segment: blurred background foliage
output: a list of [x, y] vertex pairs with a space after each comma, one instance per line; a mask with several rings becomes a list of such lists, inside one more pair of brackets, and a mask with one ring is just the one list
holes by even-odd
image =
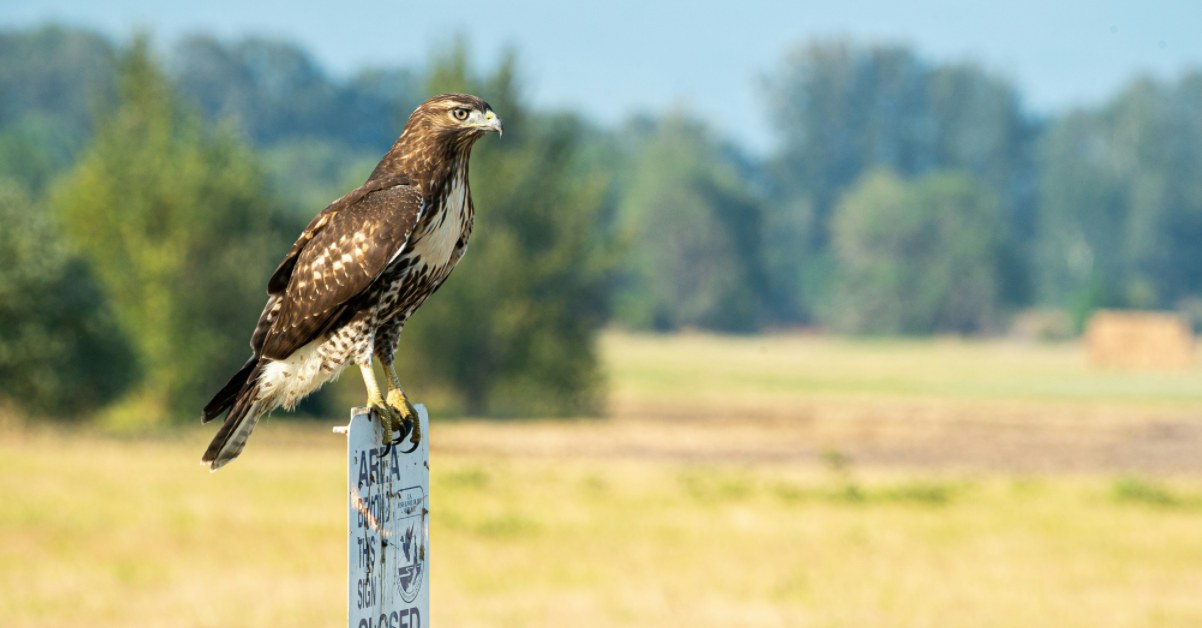
[[92, 143], [83, 150], [76, 165], [62, 176], [50, 197], [67, 241], [88, 261], [142, 367], [142, 375], [122, 418], [187, 415], [207, 401], [208, 388], [223, 377], [230, 357], [245, 353], [245, 332], [252, 328], [262, 304], [262, 277], [272, 270], [276, 250], [289, 244], [277, 235], [289, 225], [277, 220], [279, 203], [269, 194], [256, 158], [228, 126], [206, 127], [187, 103], [181, 100], [151, 58], [148, 41], [140, 37], [121, 56], [118, 67], [118, 96], [115, 108], [102, 114]]
[[[485, 96], [505, 120], [506, 136], [477, 146], [471, 166], [479, 229], [460, 270], [414, 319], [402, 339], [400, 364], [417, 395], [443, 412], [485, 415], [572, 415], [599, 412], [605, 388], [593, 341], [603, 325], [665, 331], [691, 328], [740, 333], [808, 325], [850, 334], [999, 334], [1025, 310], [1064, 312], [1075, 327], [1046, 333], [1072, 333], [1099, 306], [1202, 310], [1202, 69], [1170, 82], [1136, 79], [1102, 105], [1045, 118], [1029, 113], [1011, 82], [972, 64], [934, 64], [904, 47], [831, 40], [799, 44], [762, 78], [764, 111], [731, 113], [768, 116], [779, 133], [776, 147], [755, 156], [681, 109], [641, 116], [615, 128], [599, 127], [574, 111], [541, 111], [528, 104], [518, 55], [502, 54], [493, 68], [470, 67], [466, 41], [453, 41], [421, 68], [376, 67], [333, 78], [299, 46], [265, 37], [226, 41], [200, 34], [160, 48], [143, 35], [121, 43], [86, 30], [51, 26], [0, 33], [0, 296], [0, 399], [37, 415], [191, 420], [206, 395], [243, 361], [267, 274], [311, 215], [365, 178], [416, 105], [434, 92], [466, 90]], [[362, 394], [356, 385], [336, 389], [305, 406], [313, 413], [339, 413]]]

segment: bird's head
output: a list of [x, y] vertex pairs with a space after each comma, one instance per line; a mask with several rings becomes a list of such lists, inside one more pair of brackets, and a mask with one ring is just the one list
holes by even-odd
[[460, 142], [465, 140], [473, 142], [487, 132], [502, 133], [502, 121], [485, 101], [475, 96], [464, 94], [444, 94], [427, 100], [414, 111], [406, 127], [407, 132], [410, 128], [425, 130], [445, 139]]
[[444, 94], [430, 99], [418, 106], [410, 116], [401, 135], [373, 172], [370, 178], [388, 175], [402, 174], [425, 181], [448, 168], [460, 166], [465, 167], [473, 144], [487, 132], [495, 131], [500, 135], [502, 131], [502, 121], [485, 101], [475, 96], [464, 94]]

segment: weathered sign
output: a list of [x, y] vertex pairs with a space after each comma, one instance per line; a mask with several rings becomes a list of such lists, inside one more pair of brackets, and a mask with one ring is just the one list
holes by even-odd
[[[413, 452], [404, 453], [411, 445], [407, 438], [391, 447], [381, 445], [383, 426], [363, 408], [355, 408], [346, 431], [348, 446], [348, 627], [353, 628], [419, 628], [429, 625], [429, 496], [428, 437]], [[417, 405], [422, 435], [429, 435], [428, 415], [424, 406]]]

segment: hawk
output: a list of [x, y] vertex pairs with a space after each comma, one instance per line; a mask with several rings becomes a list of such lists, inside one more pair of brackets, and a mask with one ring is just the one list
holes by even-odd
[[[290, 409], [354, 362], [360, 367], [367, 393], [367, 406], [383, 420], [386, 444], [398, 430], [416, 445], [421, 439], [416, 413], [406, 397], [393, 364], [400, 333], [412, 313], [441, 286], [464, 253], [473, 227], [474, 210], [468, 180], [469, 155], [473, 144], [487, 132], [502, 133], [502, 122], [484, 100], [467, 94], [443, 94], [424, 102], [411, 114], [399, 138], [362, 185], [333, 202], [309, 223], [267, 282], [268, 299], [250, 340], [252, 356], [203, 409], [202, 423], [226, 413], [225, 420], [201, 460], [214, 471], [235, 459], [242, 451], [259, 418], [281, 406]], [[373, 369], [373, 356], [381, 362], [387, 377], [386, 391], [382, 394]]]

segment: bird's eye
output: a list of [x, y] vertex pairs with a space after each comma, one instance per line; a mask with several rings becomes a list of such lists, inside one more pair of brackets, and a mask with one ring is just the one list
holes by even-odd
[[460, 107], [453, 110], [453, 115], [456, 120], [463, 121], [469, 117], [469, 113], [468, 109]]

